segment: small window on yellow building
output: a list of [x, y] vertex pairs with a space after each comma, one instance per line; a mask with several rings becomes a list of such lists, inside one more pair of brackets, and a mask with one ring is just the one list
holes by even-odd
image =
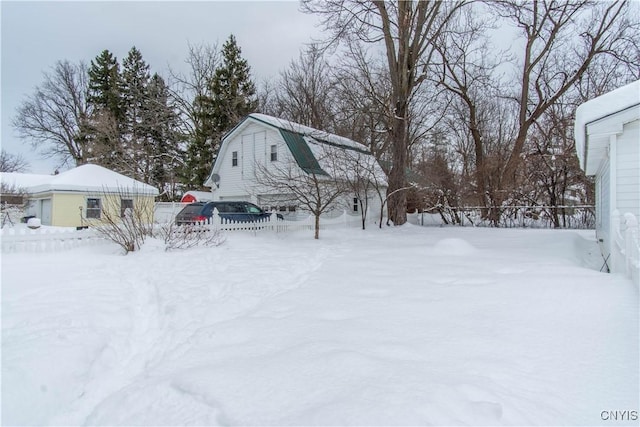
[[86, 198], [86, 218], [101, 219], [101, 198]]
[[131, 213], [133, 213], [134, 205], [133, 199], [122, 199], [121, 197], [121, 202], [120, 207], [121, 205], [120, 214], [121, 218], [125, 218], [125, 213], [127, 209], [130, 209]]

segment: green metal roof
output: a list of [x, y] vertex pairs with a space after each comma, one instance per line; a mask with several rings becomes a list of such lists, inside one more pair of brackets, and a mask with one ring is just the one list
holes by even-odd
[[330, 176], [320, 166], [303, 136], [303, 135], [279, 128], [279, 130], [289, 149], [300, 168], [308, 174]]

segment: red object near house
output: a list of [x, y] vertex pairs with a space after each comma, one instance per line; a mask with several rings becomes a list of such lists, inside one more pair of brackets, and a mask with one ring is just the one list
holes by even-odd
[[203, 202], [212, 201], [213, 199], [212, 194], [208, 192], [198, 191], [188, 191], [182, 196], [181, 201], [182, 203]]

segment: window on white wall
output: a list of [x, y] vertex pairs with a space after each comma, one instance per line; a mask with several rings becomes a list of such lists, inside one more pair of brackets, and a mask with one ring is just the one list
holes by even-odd
[[238, 153], [237, 151], [233, 151], [232, 154], [232, 165], [233, 167], [238, 166]]
[[99, 219], [101, 218], [101, 198], [86, 198], [86, 218], [90, 218]]
[[270, 158], [271, 162], [274, 162], [278, 160], [277, 145], [271, 145], [270, 150]]
[[358, 204], [358, 199], [359, 198], [355, 197], [353, 199], [353, 212], [358, 212], [359, 202]]

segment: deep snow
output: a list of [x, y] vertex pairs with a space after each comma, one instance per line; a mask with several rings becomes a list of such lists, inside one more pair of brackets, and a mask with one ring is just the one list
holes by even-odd
[[51, 254], [2, 254], [2, 425], [638, 425], [638, 421], [604, 421], [603, 411], [637, 411], [639, 398], [638, 287], [620, 276], [601, 273], [593, 232], [456, 228], [422, 228], [408, 225], [389, 229], [322, 231], [320, 241], [313, 241], [310, 232], [259, 235], [232, 233], [223, 246], [166, 253], [157, 241], [149, 241], [141, 251], [123, 257], [115, 246], [103, 245]]

